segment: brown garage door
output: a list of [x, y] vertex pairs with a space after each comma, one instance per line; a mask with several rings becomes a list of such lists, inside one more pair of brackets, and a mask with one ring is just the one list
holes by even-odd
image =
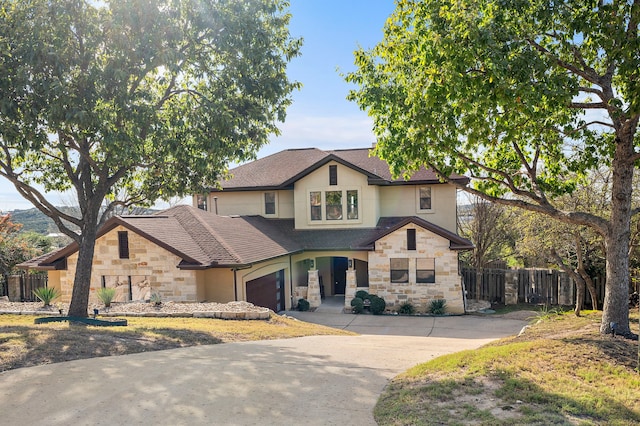
[[277, 312], [281, 311], [285, 309], [284, 302], [284, 269], [273, 273], [247, 282], [246, 288], [247, 290], [247, 301], [257, 306], [261, 306], [269, 308]]

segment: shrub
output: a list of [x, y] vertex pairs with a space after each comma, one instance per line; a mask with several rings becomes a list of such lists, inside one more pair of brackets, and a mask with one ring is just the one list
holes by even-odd
[[435, 299], [430, 302], [429, 308], [429, 312], [430, 312], [435, 315], [443, 315], [446, 311], [446, 300], [444, 299]]
[[306, 299], [302, 298], [298, 300], [298, 310], [301, 311], [309, 311], [310, 307], [310, 304]]
[[153, 292], [150, 296], [150, 303], [155, 306], [160, 306], [162, 303], [162, 299], [161, 294], [157, 292]]
[[407, 301], [408, 302], [404, 302], [399, 306], [398, 311], [399, 314], [403, 314], [410, 315], [415, 313], [415, 308], [411, 303]]
[[370, 309], [373, 315], [379, 315], [383, 313], [384, 312], [386, 307], [386, 303], [384, 299], [375, 295], [370, 295], [370, 300], [371, 302]]
[[353, 313], [358, 314], [362, 313], [364, 310], [364, 304], [363, 299], [359, 297], [355, 297], [351, 302], [352, 309]]
[[102, 303], [103, 303], [105, 307], [110, 307], [112, 301], [115, 296], [116, 292], [116, 288], [108, 288], [104, 287], [106, 288], [101, 288], [97, 290], [97, 296]]
[[52, 301], [60, 296], [60, 292], [56, 288], [48, 287], [41, 287], [33, 290], [33, 294], [42, 301], [45, 307], [50, 306], [51, 302]]
[[368, 292], [363, 290], [359, 290], [355, 293], [355, 297], [358, 298], [363, 299], [361, 300], [369, 299], [370, 296]]

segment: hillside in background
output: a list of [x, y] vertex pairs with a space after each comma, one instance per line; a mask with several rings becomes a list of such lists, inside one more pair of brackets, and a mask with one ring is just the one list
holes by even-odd
[[[35, 232], [39, 234], [46, 235], [60, 232], [52, 219], [51, 219], [35, 208], [23, 210], [15, 210], [8, 212], [11, 216], [11, 221], [15, 223], [19, 223], [23, 225], [22, 232]], [[79, 208], [77, 207], [57, 207], [65, 213], [76, 217], [80, 215]], [[124, 214], [130, 215], [143, 214], [153, 214], [156, 210], [137, 208]]]
[[[35, 232], [39, 234], [46, 235], [60, 232], [52, 219], [51, 219], [35, 208], [23, 210], [16, 210], [9, 212], [11, 216], [11, 221], [15, 223], [19, 223], [23, 225], [22, 232]], [[70, 207], [59, 207], [59, 209], [68, 214], [72, 215], [76, 215], [80, 212], [78, 208]]]

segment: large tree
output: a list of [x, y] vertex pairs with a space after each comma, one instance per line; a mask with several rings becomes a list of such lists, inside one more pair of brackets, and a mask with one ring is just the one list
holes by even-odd
[[[360, 86], [349, 95], [373, 116], [377, 143], [376, 154], [388, 161], [394, 173], [401, 174], [423, 165], [434, 168], [444, 180], [452, 172], [469, 174], [475, 184], [463, 189], [492, 201], [542, 213], [562, 221], [588, 226], [597, 231], [605, 240], [607, 285], [601, 328], [605, 334], [615, 322], [618, 332], [629, 334], [628, 308], [630, 219], [637, 211], [632, 208], [632, 181], [635, 164], [640, 158], [637, 135], [640, 107], [640, 0], [563, 0], [398, 0], [396, 10], [386, 23], [383, 40], [370, 51], [356, 51], [357, 70], [346, 77]], [[577, 180], [601, 164], [612, 169], [611, 213], [607, 214], [563, 210], [554, 204], [554, 196], [571, 192]]]
[[[95, 239], [101, 222], [115, 206], [149, 202], [179, 194], [195, 193], [215, 185], [230, 161], [251, 159], [284, 118], [292, 90], [299, 85], [286, 77], [286, 64], [299, 53], [300, 41], [289, 36], [287, 5], [285, 0], [34, 0], [26, 1], [0, 0], [0, 175], [10, 180], [21, 194], [54, 221], [61, 231], [78, 243], [79, 253], [69, 315], [86, 316]], [[46, 196], [47, 191], [70, 190], [77, 198], [81, 213], [78, 218], [59, 210]], [[77, 226], [81, 232], [75, 233], [69, 224]], [[126, 199], [118, 199], [117, 194], [127, 194]]]

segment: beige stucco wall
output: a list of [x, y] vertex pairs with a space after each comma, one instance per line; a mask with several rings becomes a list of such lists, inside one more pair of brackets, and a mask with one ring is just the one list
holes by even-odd
[[412, 185], [392, 186], [380, 187], [380, 217], [411, 216], [416, 216], [435, 224], [455, 233], [457, 228], [456, 219], [456, 201], [457, 194], [456, 189], [453, 185], [447, 184], [438, 184], [436, 185], [421, 185], [424, 186], [430, 186], [432, 191], [432, 210], [429, 212], [423, 212], [419, 211], [417, 186]]
[[[335, 162], [330, 162], [295, 182], [294, 192], [295, 208], [295, 223], [296, 229], [323, 229], [353, 227], [374, 227], [377, 222], [378, 187], [368, 185], [367, 177], [359, 172]], [[348, 190], [359, 190], [358, 209], [358, 219], [346, 220], [346, 211], [347, 201], [343, 198], [343, 220], [326, 220], [325, 204], [323, 199], [322, 220], [310, 221], [309, 192], [314, 191], [345, 191]], [[338, 185], [333, 186], [329, 185], [329, 165], [337, 165]]]
[[[207, 200], [208, 211], [215, 213], [216, 205], [215, 197], [217, 197], [217, 210], [219, 215], [227, 216], [234, 215], [261, 215], [266, 217], [279, 218], [294, 218], [294, 204], [293, 199], [294, 195], [292, 190], [279, 190], [277, 191], [251, 191], [229, 192], [222, 191], [209, 194]], [[264, 206], [264, 192], [276, 192], [276, 215], [265, 215]], [[197, 198], [195, 195], [192, 200], [194, 207], [197, 207]]]
[[202, 271], [198, 271], [198, 300], [202, 301], [224, 303], [230, 302], [235, 300], [234, 283], [233, 271], [230, 269], [215, 268]]
[[[384, 298], [389, 309], [396, 308], [405, 301], [412, 303], [417, 310], [424, 312], [428, 309], [429, 303], [435, 299], [446, 299], [448, 313], [464, 313], [464, 307], [461, 278], [458, 272], [458, 259], [457, 252], [450, 250], [448, 240], [414, 225], [410, 224], [384, 237], [376, 242], [375, 251], [369, 253], [369, 292]], [[390, 258], [409, 258], [409, 283], [390, 283]], [[416, 283], [416, 258], [435, 258], [435, 283]], [[406, 231], [409, 227], [416, 229], [416, 250], [406, 250]]]

